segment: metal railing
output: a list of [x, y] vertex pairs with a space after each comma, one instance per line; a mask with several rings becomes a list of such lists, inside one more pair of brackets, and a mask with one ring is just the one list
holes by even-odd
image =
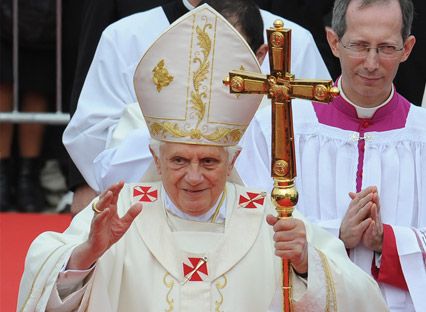
[[18, 0], [13, 0], [13, 72], [13, 108], [11, 112], [0, 112], [0, 122], [21, 123], [29, 123], [62, 124], [67, 124], [70, 118], [70, 114], [62, 112], [62, 29], [62, 0], [56, 0], [56, 111], [43, 113], [19, 112], [19, 59], [18, 54], [19, 50], [18, 39], [19, 41], [18, 23], [19, 15]]

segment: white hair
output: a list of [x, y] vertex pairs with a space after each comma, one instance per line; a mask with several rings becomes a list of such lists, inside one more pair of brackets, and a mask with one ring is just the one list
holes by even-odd
[[[228, 162], [230, 162], [231, 163], [241, 150], [241, 147], [237, 145], [233, 146], [224, 146], [224, 149], [228, 156]], [[167, 142], [157, 140], [152, 138], [151, 139], [149, 145], [149, 146], [156, 157], [160, 158], [160, 147]]]

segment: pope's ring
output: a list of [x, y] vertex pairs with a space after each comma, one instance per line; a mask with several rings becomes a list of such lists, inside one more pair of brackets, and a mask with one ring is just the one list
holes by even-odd
[[92, 210], [96, 213], [94, 214], [98, 214], [102, 212], [102, 211], [97, 208], [96, 205], [98, 201], [94, 201], [92, 204]]

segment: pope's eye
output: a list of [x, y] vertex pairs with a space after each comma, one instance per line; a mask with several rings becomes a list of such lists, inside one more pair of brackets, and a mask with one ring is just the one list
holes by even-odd
[[182, 157], [173, 157], [171, 160], [172, 163], [176, 165], [184, 165], [186, 163], [186, 159]]
[[206, 158], [202, 160], [202, 163], [206, 166], [213, 166], [217, 164], [218, 162], [218, 160], [213, 158]]

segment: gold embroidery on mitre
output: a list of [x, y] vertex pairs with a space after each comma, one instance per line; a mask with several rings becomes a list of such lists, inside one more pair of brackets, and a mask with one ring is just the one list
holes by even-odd
[[[168, 305], [168, 308], [164, 311], [168, 312], [172, 312], [174, 309], [174, 300], [170, 295], [172, 290], [174, 286], [174, 281], [170, 274], [167, 272], [166, 272], [163, 278], [163, 284], [169, 289], [166, 296], [166, 301]], [[169, 278], [169, 280], [166, 279]]]
[[160, 92], [162, 88], [167, 86], [172, 82], [174, 77], [170, 75], [168, 71], [165, 67], [165, 63], [163, 59], [158, 62], [158, 64], [154, 67], [153, 71], [152, 69], [153, 75], [152, 80], [156, 86], [158, 92]]
[[210, 65], [209, 58], [211, 51], [212, 47], [211, 40], [207, 32], [207, 29], [212, 29], [212, 24], [205, 22], [204, 28], [200, 28], [197, 24], [196, 29], [198, 44], [201, 49], [202, 55], [201, 57], [199, 51], [195, 52], [194, 57], [192, 61], [194, 63], [198, 63], [199, 65], [198, 69], [194, 72], [193, 81], [193, 90], [191, 93], [191, 99], [192, 107], [195, 111], [198, 121], [195, 128], [196, 130], [203, 119], [205, 115], [206, 109], [206, 105], [203, 100], [207, 98], [208, 90], [207, 86], [202, 86], [202, 84], [206, 79], [210, 70]]
[[337, 306], [337, 301], [333, 278], [329, 265], [328, 261], [325, 255], [319, 250], [317, 250], [320, 257], [322, 266], [324, 271], [326, 282], [326, 307], [325, 311], [328, 312], [334, 311], [338, 311]]
[[235, 128], [216, 128], [216, 129], [213, 133], [207, 134], [202, 135], [203, 137], [204, 138], [214, 142], [229, 142], [238, 143], [243, 135], [243, 131], [241, 129]]
[[201, 129], [192, 129], [188, 131], [181, 129], [177, 123], [167, 122], [155, 122], [151, 123], [147, 122], [151, 133], [155, 137], [162, 137], [164, 140], [169, 135], [176, 138], [180, 138], [189, 137], [193, 139], [199, 140], [203, 138], [212, 142], [232, 145], [238, 143], [244, 133], [244, 129], [234, 128], [216, 128], [215, 131], [207, 134], [202, 133]]
[[[212, 36], [215, 30], [215, 25], [208, 20], [208, 16], [204, 15], [200, 17], [203, 24], [198, 24], [194, 21], [191, 43], [193, 42], [199, 48], [193, 50], [192, 45], [189, 54], [189, 71], [192, 75], [189, 75], [187, 100], [190, 104], [189, 108], [190, 112], [185, 124], [178, 123], [170, 121], [159, 121], [156, 119], [146, 119], [151, 135], [161, 140], [166, 140], [175, 138], [189, 138], [193, 140], [200, 141], [204, 139], [213, 143], [224, 145], [234, 145], [238, 143], [242, 136], [246, 127], [220, 127], [216, 126], [210, 127], [202, 122], [207, 118], [207, 102], [212, 90], [211, 83], [208, 78], [212, 71], [212, 65], [213, 49]], [[165, 65], [160, 62], [156, 68]], [[192, 120], [197, 123], [190, 125]], [[191, 68], [193, 63], [196, 68]]]
[[227, 279], [225, 275], [224, 275], [220, 278], [224, 281], [218, 280], [215, 284], [215, 285], [220, 297], [218, 301], [217, 299], [215, 302], [215, 312], [221, 312], [221, 310], [220, 309], [224, 301], [224, 298], [221, 290], [225, 288], [227, 285]]

